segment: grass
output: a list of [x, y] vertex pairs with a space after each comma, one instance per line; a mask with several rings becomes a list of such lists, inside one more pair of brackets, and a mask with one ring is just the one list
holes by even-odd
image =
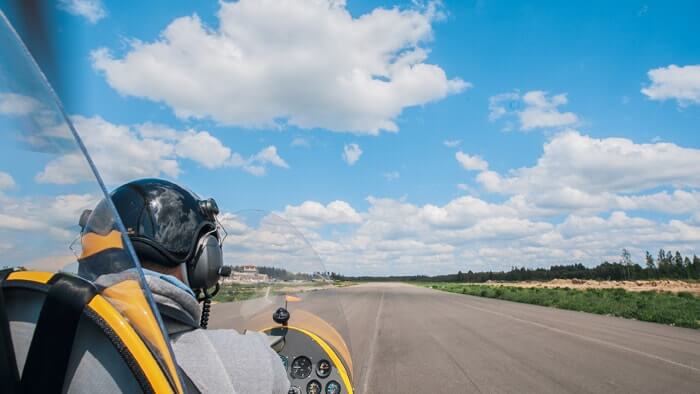
[[700, 298], [688, 292], [671, 293], [667, 292], [630, 292], [623, 289], [589, 289], [583, 290], [567, 288], [530, 288], [454, 283], [431, 283], [424, 286], [439, 290], [462, 294], [491, 298], [585, 312], [623, 317], [633, 319], [698, 329], [700, 325]]
[[[254, 284], [238, 284], [238, 283], [222, 285], [220, 291], [212, 300], [219, 303], [226, 302], [242, 301], [262, 297], [265, 295], [270, 287], [270, 294], [274, 295], [288, 293], [290, 292], [295, 293], [294, 289], [298, 287], [302, 291], [307, 290], [316, 286], [321, 287], [323, 284], [308, 282], [301, 282], [297, 283], [289, 282], [281, 282], [271, 285], [266, 283]], [[348, 287], [356, 284], [355, 282], [347, 281], [336, 281], [334, 284], [335, 287]]]
[[227, 284], [222, 286], [220, 290], [216, 296], [214, 296], [213, 301], [221, 303], [222, 302], [242, 301], [265, 296], [268, 285]]

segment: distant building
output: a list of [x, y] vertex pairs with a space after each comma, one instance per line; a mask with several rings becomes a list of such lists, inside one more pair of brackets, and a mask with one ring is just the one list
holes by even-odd
[[259, 273], [257, 267], [254, 265], [245, 265], [240, 267], [233, 271], [231, 276], [225, 279], [224, 282], [233, 283], [258, 283], [270, 281], [268, 275]]

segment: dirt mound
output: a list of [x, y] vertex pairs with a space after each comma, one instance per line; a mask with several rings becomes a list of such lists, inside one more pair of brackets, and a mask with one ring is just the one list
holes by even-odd
[[564, 287], [580, 289], [595, 288], [601, 289], [610, 288], [620, 288], [631, 291], [654, 291], [683, 292], [689, 292], [700, 296], [700, 283], [694, 283], [677, 280], [658, 280], [618, 281], [603, 281], [576, 279], [555, 279], [547, 282], [526, 281], [520, 282], [509, 282], [487, 281], [486, 284], [525, 287], [536, 287], [549, 288]]

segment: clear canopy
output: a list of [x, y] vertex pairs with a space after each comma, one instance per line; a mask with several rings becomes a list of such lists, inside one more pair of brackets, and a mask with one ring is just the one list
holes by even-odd
[[221, 222], [227, 234], [224, 244], [225, 263], [233, 266], [232, 275], [223, 281], [217, 300], [226, 303], [216, 306], [214, 318], [239, 331], [251, 330], [260, 331], [278, 325], [273, 319], [273, 313], [282, 306], [290, 313], [289, 324], [311, 327], [320, 336], [327, 340], [344, 359], [350, 363], [347, 323], [336, 285], [325, 268], [322, 260], [302, 233], [287, 221], [274, 213], [256, 210], [246, 210], [222, 216]]
[[[93, 266], [108, 261], [109, 270], [100, 273], [117, 276], [119, 280], [111, 280], [110, 285], [100, 287], [101, 294], [131, 325], [158, 360], [166, 374], [172, 389], [177, 389], [180, 385], [168, 339], [149, 290], [144, 285], [143, 274], [127, 237], [100, 177], [80, 139], [80, 133], [90, 133], [90, 130], [75, 130], [64, 112], [60, 101], [6, 17], [0, 11], [0, 267], [23, 267], [29, 270], [53, 273], [65, 270], [95, 280]], [[86, 210], [92, 210], [92, 214], [81, 217]]]

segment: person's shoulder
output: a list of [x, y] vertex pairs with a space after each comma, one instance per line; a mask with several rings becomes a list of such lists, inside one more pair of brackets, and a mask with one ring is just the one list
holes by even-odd
[[246, 354], [243, 350], [251, 352], [251, 356], [263, 353], [268, 356], [273, 350], [269, 347], [270, 342], [267, 336], [262, 333], [250, 331], [243, 334], [233, 329], [198, 329], [200, 328], [173, 335], [171, 338], [174, 344], [181, 345], [188, 344], [192, 345], [201, 344], [211, 345], [219, 353], [227, 354], [230, 349], [237, 349], [236, 355]]
[[233, 329], [215, 329], [213, 330], [197, 330], [202, 332], [212, 343], [225, 345], [226, 344], [237, 346], [239, 349], [246, 348], [263, 350], [267, 353], [272, 352], [269, 346], [269, 342], [266, 335], [260, 332], [248, 331], [243, 334]]

